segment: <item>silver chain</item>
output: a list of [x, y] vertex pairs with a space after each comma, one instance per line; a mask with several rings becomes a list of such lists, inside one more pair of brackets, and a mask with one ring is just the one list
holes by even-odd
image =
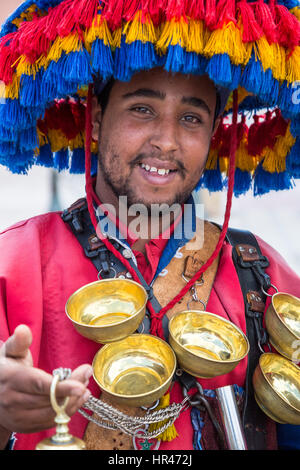
[[[82, 409], [78, 410], [85, 418], [99, 426], [107, 429], [116, 430], [121, 430], [125, 433], [132, 436], [137, 436], [139, 431], [143, 430], [143, 438], [147, 439], [151, 439], [159, 435], [172, 425], [179, 416], [181, 412], [188, 408], [188, 401], [189, 397], [186, 397], [180, 404], [174, 403], [167, 407], [151, 412], [147, 412], [145, 416], [141, 417], [135, 417], [129, 416], [119, 410], [92, 396], [84, 403], [83, 408], [91, 411], [98, 416], [97, 417], [89, 415], [87, 412]], [[150, 424], [155, 424], [163, 422], [163, 423], [159, 428], [151, 432], [147, 431]]]

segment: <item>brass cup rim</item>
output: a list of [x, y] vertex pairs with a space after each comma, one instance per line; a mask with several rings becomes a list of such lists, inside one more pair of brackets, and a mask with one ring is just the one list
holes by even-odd
[[[65, 312], [70, 321], [77, 325], [86, 327], [88, 328], [97, 329], [101, 328], [101, 330], [109, 329], [113, 326], [117, 325], [121, 325], [127, 322], [137, 316], [145, 307], [147, 303], [148, 299], [148, 295], [144, 287], [140, 284], [130, 279], [123, 279], [115, 278], [113, 279], [103, 279], [99, 280], [86, 284], [75, 291], [68, 299], [65, 306]], [[128, 283], [134, 284], [139, 287], [144, 291], [145, 295], [145, 300], [142, 306], [132, 315], [130, 317], [113, 324], [109, 324], [98, 326], [100, 325], [91, 325], [76, 321], [69, 315], [68, 310], [68, 305], [75, 296], [76, 295], [81, 292], [88, 287], [102, 283], [107, 282], [115, 282], [118, 281], [122, 281]]]
[[278, 358], [283, 361], [288, 363], [288, 365], [293, 367], [293, 366], [300, 371], [300, 368], [294, 363], [288, 360], [288, 359], [281, 355], [276, 353], [271, 352], [267, 352], [262, 354], [259, 359], [259, 367], [264, 378], [275, 394], [282, 400], [291, 408], [295, 410], [298, 414], [300, 412], [300, 408], [297, 408], [286, 399], [285, 396], [280, 393], [277, 389], [272, 386], [272, 384], [269, 379], [266, 375], [261, 363], [267, 355], [268, 356], [272, 356]]
[[175, 374], [177, 362], [176, 356], [173, 350], [167, 342], [160, 338], [153, 335], [141, 333], [142, 334], [135, 334], [129, 335], [124, 339], [119, 342], [126, 340], [131, 337], [136, 336], [142, 337], [143, 336], [152, 338], [162, 343], [169, 348], [171, 355], [172, 355], [174, 364], [171, 372], [166, 380], [158, 387], [148, 392], [142, 394], [134, 395], [124, 395], [117, 393], [113, 392], [108, 388], [102, 385], [96, 377], [94, 372], [95, 368], [94, 366], [98, 356], [100, 355], [102, 351], [109, 348], [113, 343], [109, 343], [105, 345], [99, 350], [97, 352], [94, 357], [92, 364], [93, 371], [93, 375], [94, 379], [101, 389], [111, 395], [117, 398], [125, 399], [127, 398], [133, 400], [142, 398], [154, 393], [165, 386], [167, 383], [173, 376]]
[[[175, 342], [188, 353], [192, 355], [193, 357], [203, 359], [209, 362], [223, 364], [227, 364], [234, 363], [243, 359], [248, 355], [250, 348], [249, 340], [242, 330], [238, 327], [232, 322], [218, 315], [209, 312], [198, 310], [187, 310], [180, 312], [176, 313], [170, 320], [169, 325], [169, 333], [172, 337]], [[247, 346], [246, 351], [241, 357], [237, 357], [233, 359], [218, 360], [202, 356], [200, 354], [196, 354], [191, 351], [177, 341], [173, 334], [171, 330], [172, 320], [181, 315], [187, 313], [193, 313], [211, 316], [216, 318], [228, 324], [234, 328], [242, 337], [244, 339]]]
[[277, 310], [277, 309], [274, 304], [274, 299], [280, 295], [282, 295], [294, 298], [294, 299], [299, 300], [296, 296], [282, 292], [278, 292], [272, 295], [272, 300], [271, 300], [273, 308], [277, 318], [283, 326], [285, 328], [296, 338], [294, 339], [300, 339], [300, 336], [286, 324], [278, 313]]

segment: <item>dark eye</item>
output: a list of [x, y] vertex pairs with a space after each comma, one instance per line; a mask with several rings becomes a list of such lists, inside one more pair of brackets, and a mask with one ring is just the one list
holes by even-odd
[[151, 110], [148, 108], [144, 106], [133, 106], [135, 107], [131, 107], [130, 110], [138, 113], [145, 114], [151, 114]]
[[202, 119], [200, 117], [193, 115], [186, 115], [185, 116], [181, 119], [187, 123], [194, 124], [200, 124], [202, 123]]

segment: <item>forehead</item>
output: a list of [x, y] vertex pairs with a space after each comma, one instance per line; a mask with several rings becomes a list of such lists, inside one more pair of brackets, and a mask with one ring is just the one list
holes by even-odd
[[178, 73], [174, 74], [159, 68], [148, 71], [145, 71], [135, 74], [129, 82], [122, 82], [116, 81], [113, 86], [111, 92], [112, 97], [119, 98], [134, 92], [140, 89], [145, 89], [154, 90], [160, 92], [161, 96], [178, 98], [176, 99], [180, 100], [184, 97], [197, 97], [203, 99], [205, 99], [209, 106], [213, 107], [215, 105], [216, 97], [216, 90], [212, 81], [205, 75], [199, 76], [189, 75]]

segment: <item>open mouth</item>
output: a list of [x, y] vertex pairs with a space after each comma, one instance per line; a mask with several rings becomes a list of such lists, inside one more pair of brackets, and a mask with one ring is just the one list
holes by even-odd
[[158, 175], [163, 176], [169, 175], [171, 173], [178, 172], [176, 171], [178, 170], [174, 169], [158, 168], [154, 166], [151, 166], [143, 163], [139, 166], [147, 172]]

